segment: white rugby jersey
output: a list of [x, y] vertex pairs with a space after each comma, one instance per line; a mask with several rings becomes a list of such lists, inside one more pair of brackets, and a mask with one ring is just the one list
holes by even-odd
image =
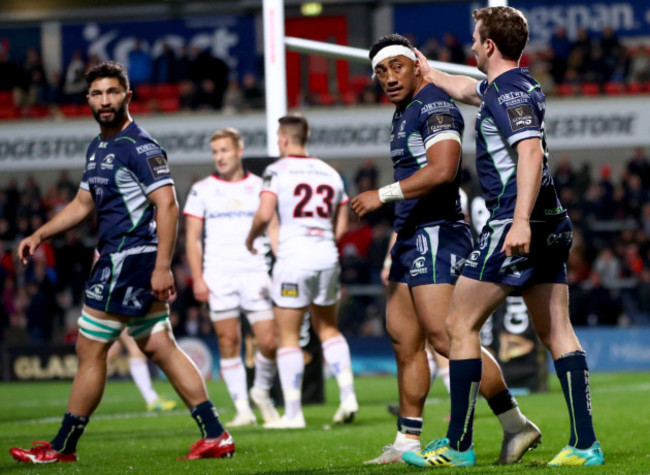
[[249, 172], [242, 180], [232, 182], [221, 179], [217, 175], [212, 175], [197, 182], [192, 186], [184, 208], [183, 214], [204, 220], [203, 272], [219, 271], [248, 272], [266, 269], [265, 255], [269, 248], [268, 238], [264, 236], [256, 239], [255, 246], [259, 253], [252, 255], [244, 244], [259, 203], [259, 195], [263, 180]]
[[309, 157], [290, 157], [280, 159], [267, 167], [263, 175], [262, 193], [269, 192], [276, 195], [278, 202], [277, 209], [280, 223], [279, 238], [278, 259], [305, 270], [316, 270], [332, 268], [338, 263], [338, 252], [334, 239], [334, 220], [338, 207], [347, 203], [349, 199], [345, 192], [342, 179], [338, 172], [320, 159]]

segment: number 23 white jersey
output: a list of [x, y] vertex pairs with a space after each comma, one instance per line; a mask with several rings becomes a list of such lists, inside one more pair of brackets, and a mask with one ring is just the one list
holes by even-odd
[[275, 194], [278, 202], [277, 207], [279, 219], [279, 238], [278, 259], [297, 268], [309, 270], [330, 269], [338, 264], [338, 252], [334, 238], [334, 221], [338, 207], [347, 204], [349, 198], [345, 192], [342, 178], [334, 168], [319, 159], [310, 157], [293, 157], [289, 156], [278, 160], [266, 168], [263, 175], [262, 193], [267, 192]]

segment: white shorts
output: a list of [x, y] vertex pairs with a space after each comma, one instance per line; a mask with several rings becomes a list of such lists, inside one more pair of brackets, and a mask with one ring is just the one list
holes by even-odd
[[272, 302], [270, 296], [270, 289], [271, 281], [265, 269], [259, 272], [240, 273], [236, 274], [224, 273], [204, 274], [204, 278], [210, 290], [209, 304], [211, 312], [219, 313], [232, 310], [241, 310], [245, 312], [254, 312], [272, 310]]
[[287, 308], [302, 308], [312, 304], [323, 306], [334, 305], [340, 298], [340, 267], [338, 263], [334, 268], [319, 270], [309, 270], [297, 269], [293, 266], [277, 261], [273, 270], [272, 296], [273, 301], [277, 306]]

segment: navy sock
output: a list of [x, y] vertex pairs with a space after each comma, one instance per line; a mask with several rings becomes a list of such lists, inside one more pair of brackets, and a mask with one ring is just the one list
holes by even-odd
[[562, 356], [554, 361], [556, 372], [561, 384], [569, 412], [571, 431], [569, 445], [581, 449], [586, 449], [592, 446], [596, 439], [593, 425], [590, 395], [589, 374], [585, 351], [577, 351]]
[[460, 360], [450, 360], [450, 385], [451, 407], [451, 418], [447, 434], [452, 449], [459, 451], [465, 451], [470, 448], [472, 443], [474, 410], [481, 379], [482, 367], [481, 358]]
[[224, 429], [220, 422], [216, 409], [211, 401], [208, 400], [196, 406], [192, 409], [191, 414], [197, 423], [201, 432], [202, 438], [216, 438], [223, 434]]
[[404, 434], [411, 434], [420, 436], [422, 431], [423, 422], [420, 418], [398, 417], [397, 423], [397, 427], [398, 431]]
[[89, 421], [89, 417], [77, 416], [66, 412], [64, 416], [58, 433], [51, 443], [53, 449], [66, 454], [75, 452], [78, 441], [84, 431], [85, 427]]
[[507, 388], [493, 397], [487, 400], [489, 406], [494, 414], [497, 416], [511, 409], [518, 407], [518, 403]]

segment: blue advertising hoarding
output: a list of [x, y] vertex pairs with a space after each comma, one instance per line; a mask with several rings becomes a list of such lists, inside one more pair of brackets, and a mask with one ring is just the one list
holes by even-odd
[[[509, 5], [522, 10], [528, 19], [531, 42], [546, 43], [558, 26], [562, 26], [566, 28], [569, 39], [575, 40], [578, 29], [585, 28], [592, 37], [599, 37], [606, 26], [611, 26], [618, 37], [650, 36], [650, 4], [647, 0], [605, 1], [547, 0], [543, 1], [525, 0], [509, 0]], [[394, 6], [394, 30], [401, 34], [412, 34], [419, 44], [424, 44], [428, 38], [433, 37], [441, 41], [444, 33], [453, 33], [462, 44], [470, 44], [474, 25], [471, 14], [474, 9], [488, 6], [486, 2], [427, 3], [423, 4], [400, 5]]]
[[236, 72], [241, 76], [246, 73], [256, 72], [257, 62], [255, 52], [255, 24], [253, 15], [240, 15], [236, 16], [201, 17], [167, 20], [108, 22], [88, 22], [63, 25], [61, 30], [62, 42], [62, 58], [64, 67], [69, 63], [75, 51], [81, 50], [85, 57], [95, 54], [102, 60], [114, 60], [128, 65], [128, 55], [139, 39], [144, 50], [150, 53], [154, 58], [160, 54], [165, 43], [172, 47], [177, 53], [183, 46], [190, 50], [193, 46], [203, 50], [207, 48], [213, 55], [222, 59], [229, 65], [231, 73]]

